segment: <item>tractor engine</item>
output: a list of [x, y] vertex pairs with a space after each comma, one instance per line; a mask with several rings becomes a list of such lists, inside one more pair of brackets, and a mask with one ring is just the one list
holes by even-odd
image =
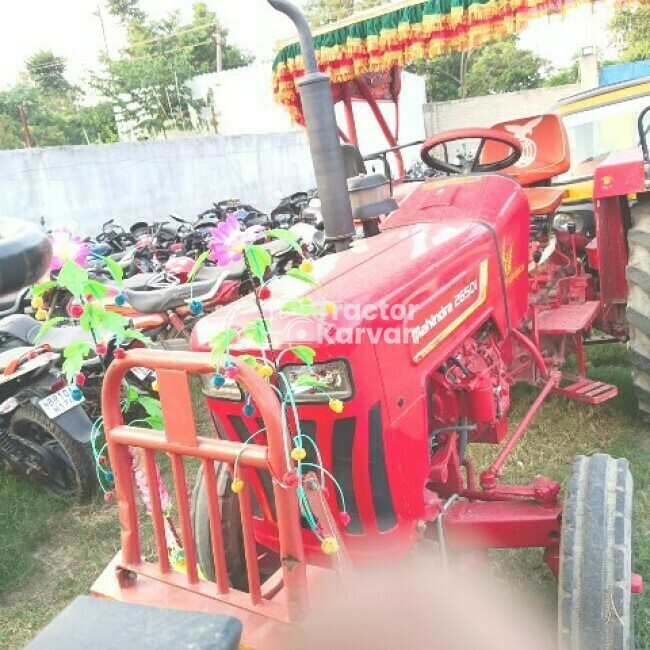
[[[451, 422], [463, 421], [472, 426], [461, 433], [472, 442], [500, 443], [508, 431], [507, 415], [510, 404], [510, 387], [507, 380], [506, 367], [496, 335], [490, 326], [486, 326], [474, 336], [465, 340], [440, 368], [432, 379], [432, 431], [443, 429]], [[431, 445], [434, 452], [437, 446], [436, 436], [432, 434]], [[460, 453], [461, 460], [465, 453]]]

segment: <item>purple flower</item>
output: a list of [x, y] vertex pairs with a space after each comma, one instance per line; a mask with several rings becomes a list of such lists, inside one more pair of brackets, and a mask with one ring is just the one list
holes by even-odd
[[51, 237], [53, 252], [50, 266], [50, 270], [57, 271], [62, 268], [66, 261], [70, 260], [83, 267], [87, 266], [87, 258], [91, 252], [90, 247], [77, 235], [73, 235], [65, 229], [52, 230]]
[[210, 254], [209, 259], [222, 267], [230, 263], [240, 261], [243, 257], [245, 248], [259, 238], [264, 229], [260, 226], [253, 226], [242, 232], [238, 219], [234, 214], [230, 214], [224, 221], [220, 222], [218, 226], [211, 230], [211, 238], [209, 244]]

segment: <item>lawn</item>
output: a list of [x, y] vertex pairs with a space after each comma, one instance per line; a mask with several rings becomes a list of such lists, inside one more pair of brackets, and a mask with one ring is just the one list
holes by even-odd
[[[51, 497], [20, 477], [0, 475], [0, 649], [20, 648], [77, 594], [86, 593], [94, 579], [118, 549], [118, 527], [115, 506], [99, 500], [89, 506], [76, 506]], [[619, 385], [619, 397], [597, 408], [553, 397], [546, 403], [506, 466], [505, 480], [512, 481], [529, 479], [536, 474], [544, 474], [561, 481], [565, 480], [571, 459], [577, 454], [588, 454], [602, 451], [629, 458], [635, 480], [635, 571], [650, 577], [650, 433], [636, 411], [624, 346], [608, 346], [590, 350], [590, 376]], [[552, 603], [554, 596], [553, 581], [543, 563], [539, 551], [495, 553], [495, 565], [513, 576], [526, 592], [532, 591]], [[636, 600], [637, 648], [650, 648], [650, 594]], [[511, 421], [515, 423], [535, 397], [535, 392], [527, 387], [515, 390], [515, 406]], [[472, 452], [474, 458], [487, 459], [494, 455], [494, 449], [481, 446]]]

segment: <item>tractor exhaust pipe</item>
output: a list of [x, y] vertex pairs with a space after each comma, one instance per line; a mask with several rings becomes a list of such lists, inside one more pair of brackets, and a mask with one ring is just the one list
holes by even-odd
[[313, 39], [309, 26], [302, 12], [290, 0], [267, 0], [273, 8], [289, 17], [296, 26], [299, 37], [305, 69], [305, 74], [297, 83], [301, 98], [310, 148], [325, 228], [326, 241], [334, 243], [336, 251], [347, 249], [355, 232], [343, 156], [339, 139], [331, 88], [328, 76], [318, 70]]

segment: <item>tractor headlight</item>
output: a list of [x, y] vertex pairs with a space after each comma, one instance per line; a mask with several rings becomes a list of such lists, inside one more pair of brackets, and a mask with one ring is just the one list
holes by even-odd
[[233, 401], [242, 401], [243, 397], [242, 392], [236, 380], [224, 377], [225, 381], [222, 386], [215, 386], [214, 381], [215, 375], [211, 374], [209, 375], [201, 374], [202, 391], [205, 396], [217, 399]]
[[575, 224], [577, 233], [583, 233], [585, 230], [585, 221], [584, 216], [579, 213], [559, 213], [554, 217], [553, 224], [553, 230], [558, 231], [568, 231], [568, 225], [572, 222]]
[[[345, 360], [336, 361], [314, 364], [310, 367], [303, 365], [293, 364], [282, 367], [281, 371], [288, 380], [297, 403], [315, 403], [326, 402], [332, 399], [338, 399], [344, 401], [351, 398], [355, 394], [348, 364]], [[312, 377], [319, 383], [316, 387], [309, 384], [314, 382], [305, 382], [299, 377]], [[278, 379], [280, 385], [283, 379]], [[277, 386], [282, 389], [282, 385]]]

